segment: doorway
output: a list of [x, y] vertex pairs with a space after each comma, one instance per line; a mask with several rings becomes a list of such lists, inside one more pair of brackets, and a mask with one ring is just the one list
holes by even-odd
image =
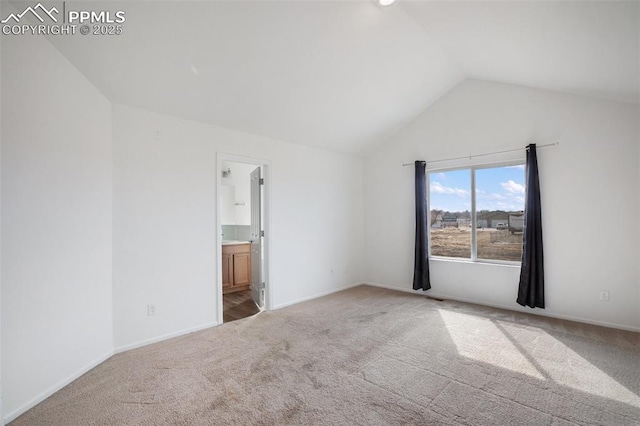
[[269, 279], [269, 211], [270, 165], [268, 161], [219, 153], [218, 157], [217, 178], [218, 197], [217, 210], [217, 248], [218, 270], [217, 289], [218, 322], [222, 323], [240, 319], [255, 315], [264, 310], [269, 310], [271, 306]]

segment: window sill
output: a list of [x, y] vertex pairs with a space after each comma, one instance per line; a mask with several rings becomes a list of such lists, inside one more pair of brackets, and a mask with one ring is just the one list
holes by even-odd
[[475, 260], [460, 258], [453, 258], [434, 256], [429, 257], [429, 261], [430, 260], [441, 262], [456, 263], [475, 264], [489, 266], [507, 267], [514, 268], [521, 268], [521, 262], [503, 261], [479, 260]]

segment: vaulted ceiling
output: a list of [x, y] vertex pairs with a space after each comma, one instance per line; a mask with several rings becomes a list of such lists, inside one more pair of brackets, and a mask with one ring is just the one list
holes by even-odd
[[371, 149], [394, 134], [464, 78], [476, 78], [636, 103], [640, 97], [640, 2], [471, 2], [398, 0], [386, 8], [373, 1], [300, 1], [81, 2], [90, 10], [125, 10], [127, 19], [121, 36], [52, 36], [48, 40], [113, 102], [268, 136], [280, 140], [364, 156]]

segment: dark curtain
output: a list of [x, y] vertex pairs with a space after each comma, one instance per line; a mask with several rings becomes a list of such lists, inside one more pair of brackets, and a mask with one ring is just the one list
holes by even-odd
[[536, 144], [531, 144], [527, 147], [526, 164], [526, 184], [523, 250], [517, 303], [523, 306], [535, 307], [544, 309], [544, 279], [542, 225], [539, 181], [536, 150]]
[[431, 288], [429, 272], [428, 251], [428, 225], [429, 221], [427, 208], [426, 191], [426, 162], [422, 161], [415, 161], [415, 208], [416, 216], [415, 249], [413, 290], [427, 290]]

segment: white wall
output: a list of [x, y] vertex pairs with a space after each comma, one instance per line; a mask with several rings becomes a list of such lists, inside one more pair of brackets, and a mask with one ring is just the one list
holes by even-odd
[[[231, 185], [234, 189], [234, 202], [245, 205], [233, 205], [234, 225], [251, 225], [251, 210], [250, 206], [251, 198], [250, 174], [256, 169], [256, 165], [246, 164], [241, 163], [224, 161], [222, 165], [223, 170], [230, 169], [232, 173], [227, 177], [222, 179], [223, 185]], [[222, 224], [228, 224], [223, 220]]]
[[[520, 268], [514, 267], [431, 260], [432, 294], [540, 314], [579, 319], [584, 321], [640, 329], [639, 281], [638, 260], [639, 252], [638, 189], [639, 148], [638, 108], [629, 104], [604, 101], [521, 87], [467, 79], [427, 110], [392, 140], [364, 161], [366, 281], [404, 290], [411, 289], [413, 262], [414, 230], [413, 168], [399, 165], [419, 159], [432, 160], [524, 147], [530, 142], [541, 144], [559, 141], [560, 146], [538, 150], [542, 198], [545, 250], [546, 310], [522, 308], [515, 303]], [[610, 302], [599, 302], [600, 290], [610, 290]]]
[[[216, 282], [216, 177], [216, 153], [221, 152], [270, 160], [272, 177], [272, 288], [275, 307], [358, 283], [362, 276], [362, 159], [276, 141], [245, 133], [165, 116], [115, 104], [113, 109], [114, 171], [114, 334], [116, 351], [164, 336], [213, 324], [217, 319]], [[149, 318], [145, 308], [149, 302], [157, 305], [157, 315]]]
[[[2, 371], [2, 316], [0, 311], [0, 425], [4, 425], [3, 396]], [[1, 130], [2, 126], [2, 102], [0, 101], [0, 243], [3, 237], [1, 236], [2, 222], [2, 193], [1, 189], [2, 163], [1, 157], [2, 147], [2, 134]], [[2, 244], [0, 244], [0, 309], [2, 305]], [[2, 80], [2, 56], [0, 53], [0, 83]], [[4, 4], [0, 4], [0, 16], [4, 16], [4, 8]], [[2, 37], [0, 37], [0, 52], [2, 52]]]
[[111, 119], [110, 103], [41, 36], [3, 36], [2, 49], [2, 267], [2, 365], [5, 417], [11, 419], [112, 353], [111, 231], [112, 227], [112, 184]]
[[235, 225], [236, 221], [235, 206], [235, 187], [232, 185], [222, 184], [221, 189], [220, 204], [221, 202], [221, 224], [226, 225]]

